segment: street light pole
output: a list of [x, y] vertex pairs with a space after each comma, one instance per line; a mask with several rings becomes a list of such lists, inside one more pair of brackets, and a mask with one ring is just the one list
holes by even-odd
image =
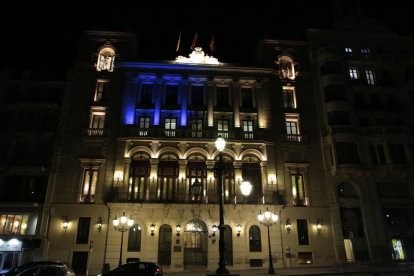
[[117, 230], [121, 232], [121, 237], [120, 254], [118, 266], [121, 266], [122, 264], [123, 241], [124, 232], [128, 231], [130, 227], [134, 224], [134, 220], [132, 218], [132, 214], [128, 220], [127, 217], [125, 214], [125, 212], [123, 212], [123, 214], [120, 219], [118, 219], [117, 214], [115, 217], [113, 221], [113, 223], [115, 230]]
[[260, 211], [258, 218], [258, 219], [260, 223], [267, 227], [268, 238], [269, 258], [269, 267], [268, 274], [275, 274], [275, 271], [273, 265], [273, 261], [271, 249], [270, 236], [270, 229], [269, 231], [270, 226], [271, 226], [276, 223], [278, 219], [278, 215], [270, 212], [267, 208], [263, 215]]
[[[220, 232], [219, 241], [219, 266], [216, 271], [217, 274], [230, 274], [226, 267], [225, 258], [225, 247], [224, 234], [225, 230], [224, 219], [224, 187], [223, 160], [223, 155], [222, 151], [224, 147], [221, 151], [218, 147], [219, 153], [219, 164], [217, 168], [218, 178], [220, 182], [219, 185], [219, 193], [220, 197], [219, 206], [219, 234]], [[216, 142], [216, 148], [217, 146], [217, 140]]]

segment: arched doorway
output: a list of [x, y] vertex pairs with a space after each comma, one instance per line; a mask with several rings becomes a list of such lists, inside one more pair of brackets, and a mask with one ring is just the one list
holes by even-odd
[[202, 221], [197, 219], [193, 219], [186, 224], [184, 231], [184, 268], [186, 269], [198, 267], [202, 267], [203, 268], [207, 267], [207, 258], [208, 238], [207, 225]]
[[159, 234], [158, 255], [158, 264], [162, 266], [170, 266], [171, 264], [171, 257], [172, 235], [172, 229], [170, 225], [165, 224], [160, 227]]
[[345, 250], [347, 261], [351, 263], [356, 262], [369, 261], [369, 254], [364, 229], [364, 223], [361, 208], [360, 197], [353, 185], [347, 182], [343, 182], [338, 185], [337, 190], [338, 199], [341, 206], [340, 211]]
[[224, 259], [227, 265], [233, 265], [233, 253], [232, 234], [232, 229], [230, 226], [226, 225], [225, 224], [224, 234], [225, 250]]

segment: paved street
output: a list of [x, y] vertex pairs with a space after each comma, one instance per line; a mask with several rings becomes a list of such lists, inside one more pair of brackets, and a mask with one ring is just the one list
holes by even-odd
[[[385, 266], [381, 265], [375, 266], [357, 266], [335, 267], [314, 267], [292, 268], [285, 268], [281, 269], [275, 268], [276, 275], [283, 276], [306, 275], [357, 275], [366, 276], [370, 275], [377, 276], [405, 276], [414, 275], [414, 265], [406, 264], [400, 264], [402, 265]], [[268, 268], [263, 269], [253, 269], [237, 271], [239, 270], [230, 270], [230, 273], [242, 276], [249, 276], [268, 275]], [[200, 276], [204, 276], [214, 272], [210, 271], [204, 271], [196, 270], [198, 271], [174, 272], [166, 272], [164, 276], [179, 276], [183, 275]]]

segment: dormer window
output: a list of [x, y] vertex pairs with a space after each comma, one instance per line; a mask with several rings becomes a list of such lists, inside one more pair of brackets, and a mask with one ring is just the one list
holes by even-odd
[[279, 74], [281, 79], [287, 79], [294, 80], [296, 75], [294, 64], [292, 58], [286, 55], [283, 55], [282, 57], [281, 55], [276, 63], [279, 64], [279, 68], [280, 72]]
[[104, 46], [102, 46], [99, 50], [98, 57], [96, 65], [96, 70], [99, 71], [105, 71], [112, 72], [114, 68], [115, 56], [116, 53], [114, 48], [109, 41], [107, 42], [106, 42]]

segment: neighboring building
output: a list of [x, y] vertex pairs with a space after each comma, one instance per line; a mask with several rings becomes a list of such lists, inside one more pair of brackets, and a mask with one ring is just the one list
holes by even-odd
[[42, 241], [45, 237], [40, 234], [42, 214], [51, 167], [54, 148], [53, 145], [57, 138], [57, 131], [66, 82], [62, 81], [46, 81], [37, 77], [35, 73], [29, 69], [21, 70], [3, 65], [0, 78], [0, 217], [0, 269], [8, 269], [16, 266], [20, 263], [42, 258]]
[[342, 11], [358, 10], [355, 1], [340, 1], [345, 5], [339, 8], [337, 27], [330, 31], [312, 30], [308, 31], [308, 40], [317, 96], [318, 115], [322, 118], [320, 124], [329, 202], [331, 206], [331, 217], [336, 250], [341, 260], [345, 259], [349, 262], [373, 262], [410, 261], [414, 260], [414, 180], [413, 166], [414, 162], [414, 117], [411, 112], [414, 106], [414, 38], [398, 36], [379, 26], [372, 20], [350, 17], [348, 13]]
[[[276, 267], [292, 267], [305, 264], [320, 266], [333, 264], [336, 260], [324, 174], [310, 68], [306, 43], [298, 42], [266, 40], [262, 46], [262, 63], [258, 67], [219, 63], [216, 58], [205, 55], [201, 48], [195, 48], [190, 56], [164, 62], [139, 62], [134, 55], [136, 44], [134, 34], [90, 31], [85, 33], [81, 45], [79, 59], [69, 79], [68, 99], [56, 163], [51, 180], [46, 209], [51, 224], [43, 229], [50, 242], [44, 256], [69, 262], [77, 273], [82, 274], [87, 270], [92, 274], [117, 266], [122, 254], [122, 262], [136, 258], [159, 263], [167, 271], [180, 271], [197, 267], [212, 270], [217, 269], [218, 255], [218, 234], [213, 231], [219, 223], [219, 210], [217, 178], [212, 171], [219, 155], [213, 143], [219, 135], [228, 140], [223, 156], [227, 172], [224, 178], [225, 193], [226, 259], [230, 270], [268, 267], [267, 229], [259, 224], [257, 216], [267, 208], [279, 215], [279, 222], [270, 228], [271, 246]], [[124, 214], [134, 220], [134, 225], [124, 234], [114, 229], [111, 221]], [[241, 180], [249, 180], [253, 186], [251, 196], [243, 197], [239, 190]], [[202, 196], [196, 196], [190, 186], [197, 180], [203, 184]]]

